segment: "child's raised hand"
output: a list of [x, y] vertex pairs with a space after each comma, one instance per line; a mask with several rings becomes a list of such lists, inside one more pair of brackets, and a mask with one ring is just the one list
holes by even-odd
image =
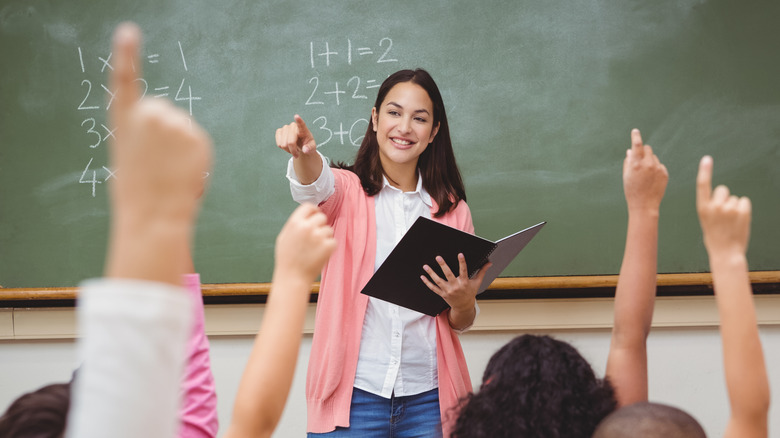
[[284, 275], [294, 275], [302, 277], [309, 282], [314, 281], [338, 244], [333, 236], [333, 230], [327, 223], [327, 216], [312, 204], [302, 204], [291, 215], [282, 229], [276, 240], [275, 255], [277, 269], [283, 270]]
[[116, 95], [109, 108], [109, 117], [116, 130], [116, 139], [111, 146], [111, 165], [117, 169], [117, 177], [112, 182], [112, 201], [120, 214], [134, 212], [148, 218], [155, 214], [192, 220], [197, 206], [197, 197], [202, 190], [203, 173], [210, 169], [212, 157], [210, 137], [200, 126], [190, 120], [185, 112], [163, 99], [142, 98], [139, 76], [141, 63], [139, 62], [140, 30], [134, 24], [124, 23], [117, 28], [113, 40], [114, 70], [110, 73], [109, 82]]
[[751, 212], [751, 203], [749, 198], [730, 195], [729, 189], [723, 185], [717, 186], [713, 192], [711, 183], [713, 164], [713, 158], [705, 155], [700, 162], [697, 178], [697, 200], [696, 205], [702, 229], [705, 246], [712, 257], [714, 252], [729, 251], [744, 255], [747, 250], [750, 232]]
[[632, 146], [627, 151], [623, 167], [623, 179], [624, 191], [629, 211], [640, 210], [658, 212], [668, 180], [668, 173], [666, 168], [659, 160], [649, 145], [643, 145], [640, 131], [634, 128], [631, 133]]
[[190, 121], [185, 112], [174, 107], [168, 101], [142, 97], [139, 78], [140, 68], [139, 56], [141, 33], [135, 24], [125, 23], [116, 28], [113, 43], [114, 69], [110, 72], [109, 83], [114, 92], [113, 99], [107, 107], [110, 122], [115, 130], [115, 138], [110, 145], [110, 165], [116, 169], [116, 176], [111, 182], [112, 229], [105, 273], [109, 277], [143, 279], [178, 284], [189, 260], [189, 247], [198, 205], [198, 196], [203, 184], [202, 176], [211, 166], [211, 141], [207, 133], [195, 123]]
[[276, 130], [276, 140], [277, 146], [291, 154], [294, 158], [298, 158], [302, 154], [308, 154], [316, 151], [316, 143], [312, 134], [299, 114], [294, 116], [295, 121]]

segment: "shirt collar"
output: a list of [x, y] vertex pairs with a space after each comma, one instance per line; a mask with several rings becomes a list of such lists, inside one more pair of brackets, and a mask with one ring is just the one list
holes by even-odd
[[[432, 208], [433, 206], [432, 200], [430, 195], [425, 189], [422, 184], [422, 177], [418, 170], [418, 177], [417, 184], [416, 188], [414, 192], [407, 192], [410, 193], [418, 193], [421, 199], [427, 206]], [[385, 175], [383, 175], [383, 189], [388, 188], [400, 192], [400, 190], [390, 184]]]

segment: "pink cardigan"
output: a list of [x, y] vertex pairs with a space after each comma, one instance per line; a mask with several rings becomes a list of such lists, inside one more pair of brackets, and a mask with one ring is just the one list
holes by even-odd
[[[348, 427], [351, 397], [357, 364], [363, 322], [368, 300], [360, 291], [373, 274], [376, 249], [376, 227], [374, 198], [366, 195], [357, 176], [350, 171], [334, 169], [336, 190], [334, 194], [319, 206], [325, 213], [339, 243], [336, 250], [323, 270], [316, 312], [315, 330], [307, 374], [306, 390], [308, 421], [307, 432], [322, 433], [333, 431], [337, 426]], [[450, 328], [447, 310], [436, 317], [439, 399], [444, 436], [448, 437], [455, 418], [450, 409], [456, 406], [459, 399], [469, 393], [472, 388], [465, 358], [457, 334]], [[435, 220], [473, 234], [473, 226], [470, 211], [465, 202], [460, 202], [454, 210]], [[434, 203], [431, 216], [438, 208]]]

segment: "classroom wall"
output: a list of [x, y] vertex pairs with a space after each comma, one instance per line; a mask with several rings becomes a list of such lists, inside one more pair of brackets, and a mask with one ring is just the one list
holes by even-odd
[[[656, 324], [648, 340], [650, 392], [651, 400], [677, 405], [691, 413], [702, 423], [710, 437], [722, 436], [729, 413], [723, 373], [718, 327], [686, 310], [688, 321], [669, 316], [669, 308], [686, 308], [680, 300], [668, 299], [659, 301], [656, 311]], [[483, 303], [483, 313], [475, 330], [461, 336], [472, 379], [477, 385], [489, 357], [502, 345], [520, 333], [546, 333], [572, 343], [592, 363], [598, 375], [603, 375], [609, 346], [610, 329], [595, 321], [609, 317], [599, 309], [610, 306], [609, 300], [582, 300], [568, 303], [573, 309], [564, 309], [567, 304], [552, 300], [534, 302], [499, 304], [503, 308], [518, 306], [529, 308], [529, 314], [540, 313], [540, 320], [547, 320], [559, 328], [545, 328], [539, 323], [513, 329], [494, 311], [489, 303]], [[75, 342], [71, 336], [66, 339], [51, 339], [57, 335], [42, 329], [37, 339], [16, 339], [0, 340], [0, 409], [5, 410], [12, 400], [22, 393], [48, 383], [67, 380], [76, 364]], [[229, 421], [237, 386], [254, 339], [247, 329], [235, 329], [238, 319], [229, 306], [207, 306], [207, 330], [210, 334], [212, 365], [217, 385], [220, 423], [223, 432]], [[305, 405], [304, 390], [306, 365], [311, 345], [311, 333], [304, 336], [294, 382], [284, 415], [275, 435], [279, 437], [304, 436]], [[777, 299], [758, 299], [757, 306], [761, 333], [770, 381], [775, 397], [780, 393], [780, 324], [777, 320]], [[770, 438], [780, 438], [780, 429], [775, 419], [780, 418], [780, 404], [774, 402], [770, 414]], [[234, 330], [246, 332], [237, 336], [224, 329], [229, 318]], [[578, 307], [580, 318], [566, 313]], [[511, 310], [521, 320], [528, 320], [524, 314]], [[52, 321], [58, 311], [47, 316]], [[258, 309], [250, 307], [256, 316]], [[547, 312], [539, 312], [546, 307]]]

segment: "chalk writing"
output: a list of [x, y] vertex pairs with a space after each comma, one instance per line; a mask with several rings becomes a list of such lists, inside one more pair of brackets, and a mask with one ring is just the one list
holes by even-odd
[[[80, 146], [87, 146], [87, 150], [95, 150], [108, 140], [116, 140], [116, 127], [111, 127], [106, 120], [107, 116], [106, 112], [110, 109], [118, 90], [112, 90], [104, 83], [99, 82], [105, 78], [84, 77], [80, 83], [82, 91], [79, 95], [80, 101], [75, 109], [87, 115], [80, 123], [86, 138]], [[185, 48], [181, 41], [177, 41], [172, 47], [161, 47], [159, 52], [151, 52], [141, 58], [142, 62], [149, 65], [151, 69], [160, 68], [170, 59], [174, 60], [173, 69], [167, 64], [165, 74], [181, 74], [173, 100], [184, 105], [189, 115], [188, 120], [191, 125], [196, 103], [202, 102], [202, 97], [193, 92], [189, 71], [185, 56]], [[96, 197], [98, 187], [113, 178], [119, 178], [116, 168], [111, 170], [108, 166], [96, 163], [96, 156], [90, 156], [78, 179], [78, 184], [85, 184], [89, 187], [92, 197]], [[97, 74], [104, 76], [114, 69], [112, 62], [113, 53], [103, 54], [91, 54], [79, 47], [77, 49], [79, 65], [84, 75]], [[140, 82], [141, 97], [162, 98], [170, 98], [176, 82], [165, 84], [156, 83], [151, 86], [145, 78], [139, 78], [135, 81]], [[176, 65], [180, 58], [181, 64], [177, 71]], [[209, 177], [206, 172], [204, 178]]]
[[[395, 52], [393, 41], [390, 37], [383, 37], [377, 41], [369, 42], [357, 42], [350, 39], [334, 43], [329, 41], [309, 42], [308, 53], [309, 63], [314, 73], [308, 81], [307, 96], [303, 106], [312, 106], [323, 112], [341, 108], [358, 105], [360, 109], [371, 110], [366, 108], [366, 102], [373, 98], [376, 88], [380, 87], [383, 78], [372, 77], [364, 72], [370, 65], [399, 62]], [[360, 146], [370, 122], [367, 118], [359, 118], [355, 120], [334, 122], [323, 114], [318, 114], [311, 123], [312, 131], [316, 138], [318, 147], [329, 145], [343, 145]], [[344, 65], [351, 67], [348, 75], [334, 73], [327, 67], [341, 67], [338, 71], [343, 71]]]
[[337, 48], [332, 48], [330, 42], [326, 41], [321, 43], [310, 42], [309, 47], [309, 55], [311, 68], [314, 69], [324, 62], [324, 67], [330, 67], [332, 62], [335, 63], [344, 58], [349, 66], [353, 65], [353, 62], [366, 57], [366, 61], [378, 63], [399, 62], [391, 53], [393, 50], [393, 43], [392, 39], [388, 37], [383, 37], [377, 44], [378, 49], [376, 53], [371, 46], [362, 46], [362, 44], [355, 47], [351, 39], [347, 39], [343, 52], [338, 51]]
[[[360, 118], [351, 124], [349, 130], [345, 130], [342, 121], [338, 125], [338, 130], [334, 131], [328, 123], [327, 117], [321, 116], [312, 122], [318, 130], [328, 135], [323, 141], [318, 137], [317, 143], [318, 147], [324, 146], [330, 142], [334, 136], [338, 136], [338, 140], [340, 145], [349, 144], [355, 146], [359, 146], [364, 136], [365, 131], [368, 126], [368, 119]], [[348, 137], [345, 143], [345, 135]]]

